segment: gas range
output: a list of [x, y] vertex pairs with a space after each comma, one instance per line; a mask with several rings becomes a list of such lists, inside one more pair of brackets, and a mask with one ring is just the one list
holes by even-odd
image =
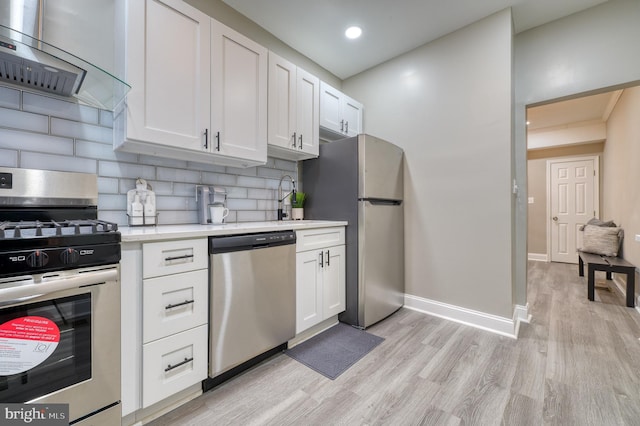
[[0, 269], [2, 276], [20, 275], [26, 273], [40, 273], [89, 266], [117, 263], [120, 259], [120, 234], [117, 230], [117, 225], [107, 221], [83, 219], [82, 220], [48, 221], [10, 221], [0, 222]]
[[25, 274], [41, 273], [84, 267], [119, 263], [120, 258], [120, 235], [117, 224], [97, 219], [97, 179], [95, 175], [22, 169], [0, 169], [0, 276], [6, 277]]

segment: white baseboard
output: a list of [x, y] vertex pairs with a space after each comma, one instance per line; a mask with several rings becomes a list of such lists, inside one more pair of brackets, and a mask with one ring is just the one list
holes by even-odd
[[528, 260], [535, 261], [548, 262], [548, 255], [545, 253], [528, 253]]
[[517, 306], [514, 310], [514, 315], [512, 319], [502, 317], [427, 299], [417, 296], [405, 294], [405, 307], [420, 312], [467, 325], [512, 338], [517, 339], [518, 331], [520, 322], [528, 322], [530, 318], [528, 314], [528, 306]]
[[[619, 275], [614, 273], [612, 279], [613, 277], [612, 281], [617, 289], [623, 296], [626, 301], [626, 283], [622, 281], [622, 279], [617, 276]], [[640, 296], [636, 296], [635, 310], [639, 313], [640, 313]], [[638, 280], [636, 280], [637, 284]], [[637, 269], [636, 272], [637, 274]]]

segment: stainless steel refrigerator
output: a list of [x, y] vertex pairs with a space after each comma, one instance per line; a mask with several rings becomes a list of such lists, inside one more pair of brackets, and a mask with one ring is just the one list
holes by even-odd
[[348, 220], [346, 231], [346, 311], [339, 316], [340, 321], [362, 328], [366, 328], [390, 315], [404, 304], [404, 231], [403, 208], [403, 150], [387, 141], [368, 135], [362, 134], [357, 136], [320, 145], [319, 158], [303, 161], [302, 184], [308, 199], [305, 205], [305, 219], [322, 220]]

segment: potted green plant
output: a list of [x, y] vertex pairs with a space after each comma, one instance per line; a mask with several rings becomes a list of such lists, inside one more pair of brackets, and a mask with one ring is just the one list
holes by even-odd
[[293, 196], [291, 200], [292, 210], [292, 219], [297, 220], [304, 220], [304, 204], [306, 200], [306, 194], [303, 192], [296, 192], [294, 198]]

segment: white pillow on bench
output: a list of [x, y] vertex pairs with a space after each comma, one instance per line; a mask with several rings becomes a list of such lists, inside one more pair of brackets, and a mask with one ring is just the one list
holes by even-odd
[[583, 246], [580, 251], [607, 256], [617, 257], [622, 237], [622, 228], [616, 227], [607, 227], [592, 225], [584, 225]]

